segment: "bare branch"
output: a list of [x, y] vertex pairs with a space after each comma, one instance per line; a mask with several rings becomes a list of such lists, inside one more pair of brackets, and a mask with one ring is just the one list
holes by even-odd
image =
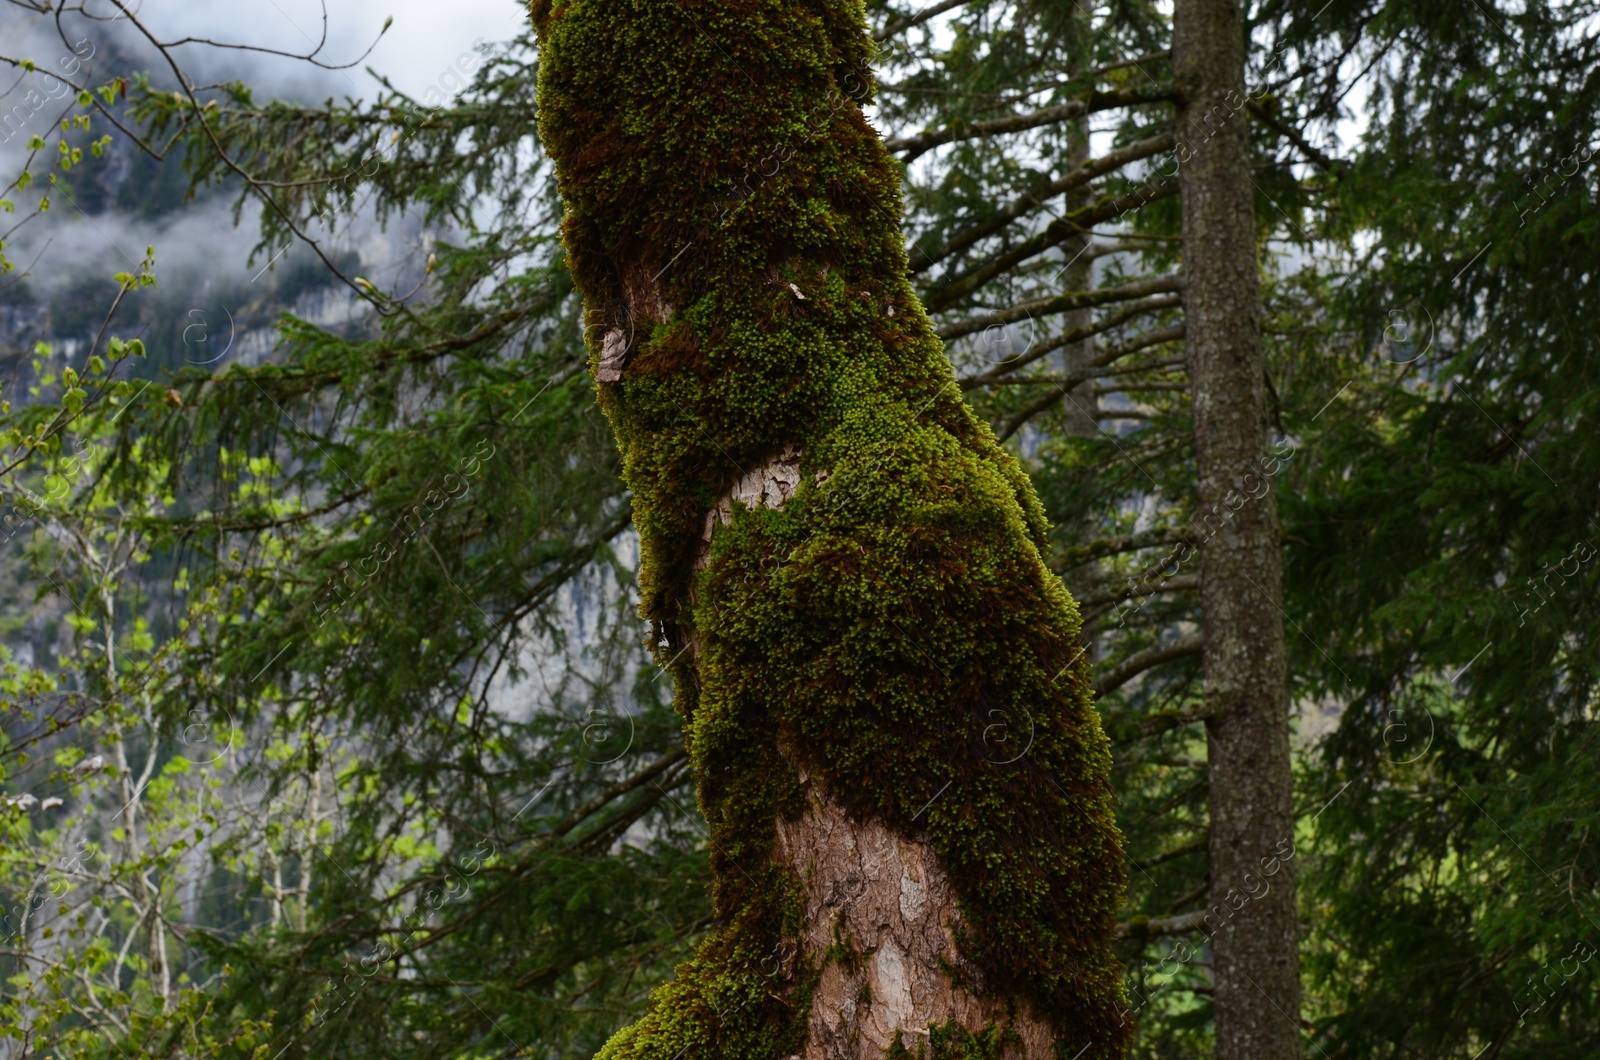
[[1203, 927], [1208, 911], [1202, 910], [1177, 916], [1151, 919], [1137, 918], [1117, 925], [1115, 932], [1117, 938], [1138, 938], [1181, 935], [1188, 934]]
[[968, 0], [942, 0], [906, 18], [888, 24], [873, 35], [873, 39], [880, 43], [955, 8], [962, 6]]
[[1214, 712], [1203, 707], [1199, 707], [1187, 710], [1176, 710], [1156, 712], [1139, 719], [1137, 724], [1136, 739], [1142, 739], [1212, 717]]
[[1085, 545], [1067, 549], [1050, 562], [1050, 568], [1058, 574], [1091, 561], [1114, 555], [1160, 547], [1168, 547], [1189, 541], [1190, 537], [1185, 531], [1175, 528], [1168, 528], [1090, 542]]
[[1143, 104], [1164, 102], [1173, 98], [1170, 87], [1126, 89], [1108, 93], [1092, 93], [1087, 100], [1079, 99], [1023, 114], [985, 121], [965, 123], [915, 136], [888, 140], [884, 145], [891, 153], [905, 152], [901, 160], [908, 163], [931, 149], [945, 144], [999, 134], [1024, 131], [1105, 111]]
[[936, 334], [947, 340], [1027, 319], [1140, 298], [1153, 294], [1179, 292], [1183, 286], [1182, 276], [1167, 275], [1133, 281], [1119, 286], [1057, 295], [1021, 303], [1015, 306], [944, 325], [936, 329]]
[[1156, 183], [1149, 183], [1112, 198], [1107, 198], [1058, 218], [1033, 237], [965, 274], [950, 280], [926, 294], [923, 300], [930, 313], [947, 307], [1023, 262], [1042, 253], [1075, 235], [1089, 231], [1094, 225], [1113, 220], [1150, 203], [1174, 196], [1178, 193], [1178, 182], [1164, 178]]
[[1094, 682], [1097, 696], [1107, 695], [1121, 687], [1140, 674], [1171, 661], [1201, 653], [1204, 639], [1198, 634], [1190, 634], [1164, 645], [1159, 645], [1135, 653], [1116, 666], [1101, 673]]
[[1168, 150], [1175, 144], [1172, 133], [1163, 133], [1109, 153], [1098, 159], [1092, 159], [1040, 190], [1023, 195], [989, 219], [956, 235], [911, 269], [912, 274], [923, 272], [944, 259], [1003, 229], [1014, 221], [1056, 197], [1133, 162]]
[[[981, 375], [963, 377], [959, 382], [963, 390], [989, 385], [1064, 346], [1114, 329], [1141, 315], [1181, 306], [1181, 298], [1176, 296], [1161, 296], [1141, 302], [1110, 315], [1091, 325], [1069, 329], [1037, 347], [1002, 362]], [[1094, 365], [1106, 364], [1105, 358], [1097, 358]]]
[[1046, 394], [1024, 406], [996, 433], [1000, 441], [1008, 439], [1031, 419], [1057, 405], [1071, 387], [1088, 379], [1150, 371], [1182, 366], [1186, 363], [1182, 356], [1118, 367], [1089, 367], [1062, 377], [1066, 382], [1057, 385], [1057, 391]]
[[[1125, 587], [1115, 591], [1075, 597], [1081, 607], [1100, 606], [1119, 603], [1137, 593], [1133, 587]], [[1198, 575], [1179, 575], [1168, 579], [1149, 591], [1153, 592], [1177, 592], [1198, 591], [1200, 583]]]

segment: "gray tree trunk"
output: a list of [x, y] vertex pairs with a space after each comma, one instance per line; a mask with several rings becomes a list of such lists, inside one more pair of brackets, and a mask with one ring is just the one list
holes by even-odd
[[[1095, 380], [1087, 379], [1066, 389], [1063, 396], [1064, 414], [1062, 432], [1073, 437], [1093, 438], [1098, 432], [1099, 399]], [[1062, 291], [1090, 291], [1093, 286], [1093, 258], [1089, 252], [1095, 242], [1092, 234], [1084, 232], [1063, 242], [1062, 251], [1068, 263], [1062, 277]], [[1065, 374], [1090, 368], [1099, 350], [1096, 337], [1091, 335], [1065, 346], [1062, 359]], [[1073, 122], [1069, 130], [1073, 146], [1068, 160], [1074, 168], [1090, 160], [1088, 119]], [[1094, 323], [1095, 309], [1081, 308], [1063, 314], [1063, 327], [1068, 330], [1091, 327]], [[1065, 206], [1068, 213], [1088, 205], [1092, 190], [1086, 185], [1067, 194]]]
[[1201, 547], [1201, 597], [1204, 620], [1204, 680], [1209, 741], [1211, 915], [1217, 1060], [1285, 1060], [1302, 1056], [1294, 863], [1281, 856], [1294, 831], [1277, 510], [1269, 472], [1254, 207], [1243, 80], [1245, 36], [1238, 0], [1175, 0], [1172, 62], [1179, 96], [1178, 122], [1187, 356], [1192, 383], [1200, 520], [1209, 535]]
[[[1096, 382], [1091, 379], [1067, 388], [1064, 397], [1064, 433], [1076, 437], [1094, 437], [1098, 432]], [[1093, 284], [1093, 259], [1089, 252], [1095, 237], [1087, 231], [1064, 241], [1061, 252], [1068, 263], [1063, 274], [1062, 291], [1089, 291]], [[1074, 8], [1072, 16], [1074, 28], [1073, 54], [1068, 64], [1069, 79], [1080, 76], [1093, 67], [1092, 32], [1093, 14], [1081, 4]], [[1090, 161], [1090, 122], [1087, 114], [1069, 122], [1066, 129], [1069, 143], [1068, 165], [1075, 169]], [[1063, 354], [1063, 366], [1066, 374], [1090, 367], [1098, 350], [1094, 335], [1066, 345]], [[1089, 205], [1093, 194], [1091, 187], [1086, 184], [1067, 193], [1064, 204], [1065, 212], [1070, 214]], [[1094, 309], [1085, 308], [1067, 312], [1062, 319], [1066, 330], [1090, 327], [1094, 322]]]

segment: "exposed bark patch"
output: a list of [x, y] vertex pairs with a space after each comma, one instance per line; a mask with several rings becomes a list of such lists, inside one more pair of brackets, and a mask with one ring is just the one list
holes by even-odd
[[601, 356], [596, 375], [597, 382], [607, 383], [620, 381], [622, 371], [628, 351], [627, 339], [622, 329], [614, 328], [605, 332]]
[[[802, 449], [789, 442], [775, 457], [742, 475], [706, 515], [693, 567], [695, 571], [703, 570], [709, 563], [710, 544], [717, 526], [731, 522], [735, 501], [750, 507], [781, 508], [794, 493], [799, 486]], [[704, 645], [693, 631], [686, 631], [685, 640], [691, 658], [698, 662]]]
[[625, 316], [626, 326], [614, 326], [605, 332], [600, 360], [596, 374], [597, 381], [604, 383], [619, 382], [625, 365], [636, 345], [635, 327], [641, 323], [648, 326], [665, 323], [673, 316], [675, 308], [668, 299], [660, 279], [664, 269], [651, 273], [646, 265], [635, 264], [624, 269], [619, 278], [623, 302], [614, 307], [613, 320], [619, 315]]
[[779, 454], [758, 467], [744, 473], [706, 516], [702, 533], [702, 549], [697, 567], [704, 567], [708, 546], [716, 527], [731, 522], [735, 501], [750, 507], [780, 508], [796, 491], [800, 483], [801, 449], [793, 444], [787, 444]]
[[623, 270], [621, 281], [623, 294], [631, 319], [657, 324], [666, 322], [672, 318], [675, 308], [667, 298], [661, 279], [662, 275], [670, 265], [652, 272], [651, 267], [641, 262], [632, 264]]
[[1026, 1012], [1010, 1017], [1003, 1001], [980, 997], [954, 982], [947, 969], [981, 990], [980, 970], [960, 956], [953, 937], [961, 919], [950, 881], [928, 844], [902, 837], [878, 821], [853, 821], [838, 803], [808, 780], [807, 809], [798, 820], [779, 820], [774, 854], [792, 867], [803, 881], [808, 935], [801, 940], [802, 951], [816, 960], [840, 937], [857, 957], [828, 960], [812, 998], [808, 1041], [803, 1060], [880, 1060], [900, 1032], [902, 1043], [913, 1051], [929, 1026], [957, 1022], [977, 1034], [990, 1024], [1009, 1025], [1016, 1037], [1002, 1055], [1019, 1060], [1052, 1057], [1055, 1038], [1047, 1025]]

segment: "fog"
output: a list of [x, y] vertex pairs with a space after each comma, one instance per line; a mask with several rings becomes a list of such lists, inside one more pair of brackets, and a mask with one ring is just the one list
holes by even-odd
[[[407, 0], [171, 0], [133, 0], [126, 8], [150, 34], [166, 43], [195, 84], [242, 80], [262, 99], [373, 98], [381, 89], [373, 70], [422, 103], [445, 102], [466, 84], [473, 47], [515, 36], [527, 14], [516, 0], [460, 0], [449, 5]], [[62, 187], [52, 195], [51, 214], [33, 219], [5, 239], [6, 253], [26, 276], [31, 296], [49, 302], [90, 274], [109, 283], [113, 272], [133, 271], [150, 245], [155, 246], [155, 276], [172, 297], [211, 314], [265, 294], [272, 276], [299, 257], [313, 258], [309, 247], [269, 248], [250, 259], [258, 239], [259, 204], [250, 199], [235, 227], [230, 195], [211, 194], [178, 210], [155, 213], [124, 203], [98, 209]], [[163, 56], [111, 0], [89, 0], [84, 12], [55, 20], [12, 5], [0, 5], [0, 54], [97, 84], [129, 69], [148, 71], [153, 83], [177, 83]], [[44, 74], [0, 73], [0, 109], [14, 119], [0, 134], [0, 163], [8, 184], [25, 162], [29, 136], [44, 131], [67, 102], [62, 84]], [[332, 251], [356, 251], [375, 283], [426, 260], [427, 237], [416, 224], [391, 224], [389, 233], [357, 217], [324, 243]], [[122, 140], [98, 163], [107, 184], [122, 184], [134, 160], [131, 145]], [[27, 115], [29, 92], [61, 101]], [[24, 214], [25, 194], [16, 214], [0, 220], [0, 234]], [[339, 316], [339, 307], [310, 307], [312, 317]], [[321, 65], [268, 51], [313, 55]], [[48, 174], [48, 163], [35, 159], [35, 177]], [[94, 134], [107, 132], [106, 123], [96, 119]], [[204, 40], [251, 48], [219, 48]]]
[[[419, 95], [449, 69], [456, 56], [480, 39], [492, 41], [510, 38], [526, 20], [526, 7], [515, 0], [457, 0], [447, 5], [416, 0], [252, 0], [131, 0], [126, 9], [157, 38], [170, 43], [190, 38], [300, 54], [313, 52], [326, 31], [326, 42], [318, 57], [329, 66], [355, 65], [343, 70], [314, 70], [292, 59], [232, 50], [221, 52], [202, 43], [182, 44], [175, 53], [185, 66], [205, 78], [243, 78], [267, 95], [318, 99], [331, 93], [365, 98], [375, 94], [375, 83], [363, 67], [370, 65], [392, 79], [400, 90]], [[70, 54], [70, 45], [82, 39], [114, 43], [139, 56], [141, 66], [154, 70], [161, 59], [126, 18], [120, 17], [115, 0], [86, 0], [84, 14], [65, 16], [61, 25], [70, 39], [65, 47], [52, 20], [9, 5], [0, 10], [0, 51], [25, 53], [44, 66], [55, 58], [51, 49]], [[392, 15], [393, 23], [380, 37], [385, 20]]]

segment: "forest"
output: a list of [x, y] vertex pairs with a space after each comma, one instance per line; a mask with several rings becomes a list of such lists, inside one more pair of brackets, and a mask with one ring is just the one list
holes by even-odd
[[736, 1060], [1565, 1060], [1600, 1051], [1600, 629], [1600, 3], [1595, 0], [797, 0], [272, 1], [7, 0], [0, 15], [0, 1057]]

